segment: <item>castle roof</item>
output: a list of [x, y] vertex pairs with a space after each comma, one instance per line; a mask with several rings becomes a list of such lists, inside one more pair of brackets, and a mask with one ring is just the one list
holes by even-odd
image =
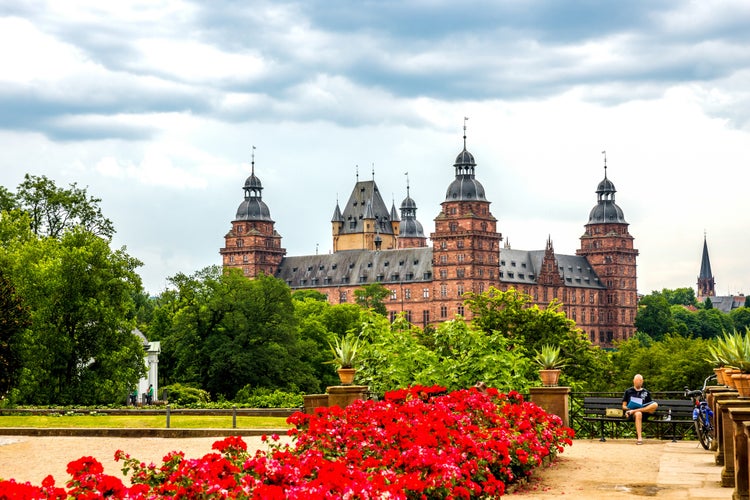
[[[341, 217], [344, 223], [341, 230], [341, 234], [348, 234], [361, 233], [363, 230], [363, 220], [368, 219], [375, 219], [378, 232], [382, 234], [393, 234], [393, 228], [391, 224], [391, 215], [383, 200], [378, 188], [374, 180], [368, 181], [358, 181], [355, 185], [350, 197], [341, 213]], [[338, 214], [334, 213], [334, 217]]]
[[[531, 285], [537, 283], [538, 276], [541, 271], [545, 250], [535, 250], [531, 251], [502, 248], [500, 252], [500, 281], [504, 283], [525, 284]], [[583, 256], [559, 254], [555, 253], [554, 255], [558, 265], [558, 270], [566, 286], [601, 289], [607, 288], [601, 283], [597, 274], [592, 268], [587, 259]]]

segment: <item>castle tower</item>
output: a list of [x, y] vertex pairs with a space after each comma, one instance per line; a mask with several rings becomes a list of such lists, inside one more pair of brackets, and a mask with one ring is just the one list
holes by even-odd
[[700, 270], [697, 283], [697, 298], [702, 301], [707, 297], [715, 297], [715, 283], [711, 268], [708, 251], [706, 237], [704, 233], [704, 242]]
[[397, 248], [397, 241], [398, 233], [394, 232], [394, 227], [398, 227], [398, 222], [394, 223], [391, 218], [391, 213], [386, 207], [374, 178], [374, 173], [372, 181], [357, 181], [348, 201], [342, 211], [337, 203], [332, 220], [333, 251], [354, 250], [384, 250]]
[[628, 224], [621, 209], [615, 202], [616, 187], [607, 177], [606, 155], [604, 162], [605, 176], [597, 187], [597, 203], [590, 212], [589, 219], [581, 239], [581, 248], [575, 253], [586, 258], [606, 288], [599, 297], [596, 326], [590, 333], [597, 337], [598, 344], [611, 345], [612, 341], [630, 338], [635, 331], [634, 322], [637, 308], [636, 258], [639, 252], [634, 247], [634, 238], [628, 233]]
[[244, 275], [252, 278], [261, 273], [273, 276], [276, 272], [287, 251], [281, 247], [281, 237], [275, 230], [275, 223], [271, 218], [269, 208], [262, 200], [262, 185], [260, 179], [254, 174], [254, 151], [253, 153], [251, 175], [247, 178], [243, 187], [244, 197], [237, 210], [231, 229], [225, 236], [225, 247], [220, 249], [224, 268], [235, 268], [242, 269]]
[[[398, 248], [409, 248], [426, 247], [426, 237], [423, 230], [422, 224], [417, 220], [416, 216], [417, 206], [414, 200], [410, 197], [408, 177], [407, 178], [407, 196], [402, 202], [400, 207], [401, 215], [401, 220], [398, 244]], [[395, 205], [392, 210], [395, 211]]]
[[563, 279], [558, 268], [558, 263], [554, 253], [554, 249], [550, 235], [548, 238], [542, 263], [538, 278], [538, 283], [545, 286], [559, 287], [564, 285]]
[[452, 319], [456, 313], [468, 318], [469, 314], [464, 310], [462, 295], [466, 292], [480, 293], [493, 284], [497, 276], [499, 247], [502, 237], [496, 228], [497, 220], [490, 212], [490, 202], [486, 199], [484, 187], [475, 177], [476, 162], [473, 156], [466, 148], [466, 122], [464, 122], [464, 146], [454, 162], [455, 178], [448, 187], [441, 211], [435, 219], [435, 232], [431, 234], [433, 249], [434, 309], [438, 320]]

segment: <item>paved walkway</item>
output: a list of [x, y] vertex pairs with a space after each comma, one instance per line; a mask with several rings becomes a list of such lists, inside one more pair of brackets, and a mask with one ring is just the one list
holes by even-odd
[[720, 484], [721, 468], [715, 464], [714, 452], [704, 450], [696, 441], [672, 442], [668, 441], [646, 440], [643, 446], [636, 446], [633, 440], [618, 440], [612, 439], [603, 443], [596, 440], [575, 440], [573, 446], [566, 449], [551, 467], [538, 471], [530, 481], [513, 495], [529, 499], [573, 498], [577, 500], [594, 500], [651, 497], [676, 500], [728, 500], [732, 498], [733, 488], [722, 488]]

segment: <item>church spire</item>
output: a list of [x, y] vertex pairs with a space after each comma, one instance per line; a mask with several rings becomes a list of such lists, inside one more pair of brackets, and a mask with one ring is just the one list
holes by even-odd
[[712, 274], [709, 256], [708, 252], [706, 235], [704, 231], [704, 242], [702, 254], [700, 270], [697, 283], [698, 293], [698, 297], [699, 299], [704, 297], [715, 296], [715, 282]]

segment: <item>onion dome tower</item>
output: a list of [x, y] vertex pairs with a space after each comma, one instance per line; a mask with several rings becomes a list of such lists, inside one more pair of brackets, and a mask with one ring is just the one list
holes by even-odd
[[466, 147], [466, 117], [464, 123], [463, 148], [456, 158], [454, 165], [455, 177], [446, 191], [445, 201], [441, 202], [441, 211], [435, 219], [435, 232], [430, 235], [433, 245], [433, 273], [436, 290], [434, 296], [439, 309], [438, 320], [452, 319], [456, 313], [470, 319], [468, 312], [464, 310], [462, 295], [466, 292], [480, 293], [493, 285], [498, 273], [498, 262], [501, 234], [496, 230], [497, 220], [490, 212], [490, 202], [486, 199], [484, 186], [475, 178], [476, 160]]
[[[416, 216], [417, 206], [415, 202], [410, 196], [410, 187], [407, 173], [407, 195], [400, 205], [401, 219], [398, 244], [399, 248], [407, 248], [426, 247], [426, 237], [424, 233], [422, 224], [417, 220]], [[392, 211], [395, 212], [395, 205]]]
[[254, 166], [254, 146], [253, 149], [251, 167], [251, 174], [246, 180], [243, 186], [244, 197], [238, 208], [230, 230], [225, 236], [225, 247], [220, 250], [224, 268], [237, 268], [242, 270], [244, 275], [248, 277], [254, 277], [261, 273], [271, 275], [275, 274], [286, 252], [281, 246], [281, 237], [275, 230], [275, 223], [271, 217], [269, 208], [262, 199], [262, 184], [259, 178], [255, 175]]
[[600, 298], [599, 316], [598, 323], [590, 333], [592, 340], [601, 345], [611, 345], [614, 340], [625, 340], [631, 337], [635, 331], [634, 322], [637, 309], [637, 289], [636, 258], [639, 252], [634, 247], [634, 238], [630, 234], [622, 209], [615, 202], [616, 187], [607, 176], [607, 160], [604, 152], [604, 179], [596, 186], [597, 202], [590, 212], [584, 234], [580, 237], [581, 247], [575, 253], [585, 257], [600, 279], [601, 284], [605, 286], [604, 296]]

